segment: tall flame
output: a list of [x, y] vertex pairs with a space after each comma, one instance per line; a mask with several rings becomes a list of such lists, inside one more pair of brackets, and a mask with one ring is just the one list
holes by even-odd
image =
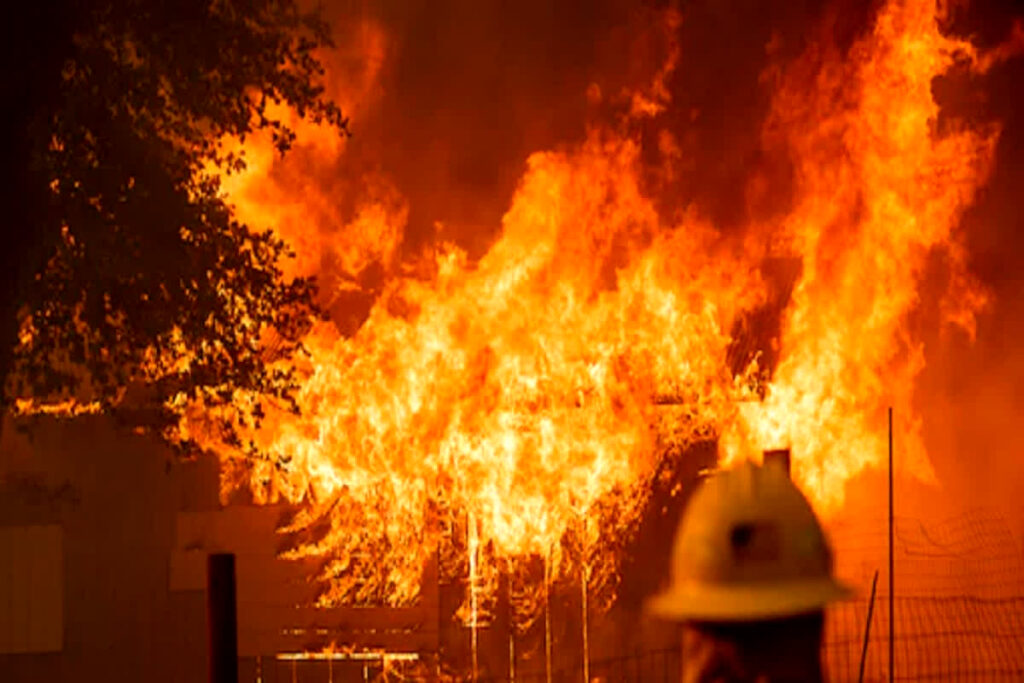
[[950, 311], [973, 335], [973, 316], [985, 295], [971, 284], [960, 256], [957, 228], [962, 213], [988, 175], [996, 139], [996, 130], [939, 129], [939, 110], [931, 91], [932, 80], [947, 70], [958, 56], [973, 62], [978, 59], [971, 44], [941, 35], [934, 1], [891, 2], [879, 13], [872, 31], [853, 46], [846, 61], [826, 45], [810, 51], [781, 79], [765, 134], [770, 144], [784, 144], [795, 161], [796, 199], [780, 230], [783, 248], [800, 255], [803, 270], [785, 314], [780, 359], [763, 402], [743, 406], [741, 420], [728, 426], [722, 441], [727, 462], [743, 457], [752, 447], [792, 446], [796, 476], [821, 506], [832, 510], [843, 502], [844, 483], [866, 467], [879, 464], [885, 452], [885, 406], [892, 405], [901, 417], [899, 439], [905, 470], [926, 480], [934, 476], [921, 441], [921, 425], [912, 404], [914, 381], [924, 362], [921, 340], [914, 339], [905, 320], [923, 296], [920, 287], [928, 257], [938, 249], [950, 255], [954, 279], [967, 285]]

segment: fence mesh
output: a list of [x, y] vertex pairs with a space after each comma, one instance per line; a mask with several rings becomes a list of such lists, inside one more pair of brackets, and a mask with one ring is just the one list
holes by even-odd
[[[895, 598], [893, 602], [895, 681], [1024, 681], [1024, 557], [1019, 540], [1006, 517], [995, 511], [978, 509], [948, 520], [933, 522], [898, 517], [894, 523]], [[873, 575], [879, 573], [864, 664], [864, 681], [889, 681], [889, 620], [888, 533], [887, 518], [880, 516], [832, 525], [829, 531], [836, 554], [836, 573], [857, 589], [857, 597], [828, 609], [822, 658], [829, 682], [858, 681]], [[615, 657], [592, 656], [589, 668], [591, 681], [606, 683], [673, 683], [680, 678], [681, 662], [678, 648], [637, 652]], [[376, 667], [352, 669], [337, 665], [329, 672], [325, 663], [272, 663], [263, 669], [260, 682], [378, 680]], [[519, 683], [547, 683], [549, 674], [535, 664], [530, 670], [518, 669], [514, 679]], [[581, 669], [554, 669], [549, 673], [552, 683], [579, 683], [583, 677]], [[477, 683], [497, 683], [508, 678], [480, 678]]]
[[[1024, 680], [1024, 560], [1018, 540], [1005, 518], [996, 511], [978, 509], [938, 523], [899, 517], [894, 522], [894, 678], [898, 680]], [[872, 575], [878, 570], [878, 583], [867, 650], [864, 681], [886, 681], [889, 676], [889, 626], [888, 527], [884, 517], [837, 525], [831, 530], [838, 573], [856, 585], [859, 597], [828, 610], [824, 659], [831, 681], [857, 681], [868, 613]]]

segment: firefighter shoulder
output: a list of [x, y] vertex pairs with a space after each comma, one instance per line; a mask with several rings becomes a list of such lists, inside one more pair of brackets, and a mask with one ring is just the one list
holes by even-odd
[[722, 471], [706, 479], [691, 498], [678, 529], [671, 560], [670, 587], [647, 603], [651, 615], [671, 621], [746, 622], [776, 619], [819, 611], [828, 603], [849, 596], [851, 591], [832, 577], [832, 555], [822, 529], [806, 498], [792, 482], [784, 467], [773, 464], [758, 466], [748, 462], [732, 469]]

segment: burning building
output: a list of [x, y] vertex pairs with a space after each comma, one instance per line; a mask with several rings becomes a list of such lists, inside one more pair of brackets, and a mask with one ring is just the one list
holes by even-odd
[[[651, 680], [638, 670], [590, 671], [590, 662], [674, 647], [653, 625], [638, 626], [640, 600], [665, 578], [666, 548], [679, 510], [700, 469], [758, 456], [766, 448], [791, 448], [793, 476], [827, 519], [840, 520], [854, 508], [846, 493], [885, 464], [887, 407], [895, 407], [898, 476], [918, 487], [943, 480], [928, 447], [919, 387], [925, 374], [926, 342], [940, 330], [972, 338], [991, 292], [971, 269], [965, 215], [998, 168], [1001, 124], [958, 114], [956, 94], [1006, 67], [1023, 45], [1019, 28], [979, 45], [955, 32], [958, 13], [930, 0], [890, 0], [861, 10], [858, 3], [787, 8], [759, 16], [751, 3], [619, 4], [552, 9], [534, 2], [513, 10], [474, 3], [328, 6], [340, 48], [328, 57], [328, 89], [352, 116], [353, 138], [296, 119], [298, 138], [290, 156], [277, 157], [269, 140], [237, 141], [250, 164], [222, 181], [242, 220], [277, 231], [297, 252], [285, 275], [317, 276], [328, 319], [314, 324], [293, 362], [301, 375], [298, 408], [263, 400], [263, 420], [238, 443], [223, 439], [218, 425], [259, 400], [241, 393], [227, 410], [182, 400], [172, 439], [198, 441], [218, 464], [177, 485], [184, 499], [161, 501], [159, 555], [167, 558], [165, 609], [180, 616], [179, 634], [203, 628], [197, 602], [206, 552], [232, 551], [238, 559], [240, 653], [253, 681], [323, 669], [339, 680], [391, 670], [464, 679], [605, 675], [618, 680]], [[53, 556], [52, 530], [31, 541]]]

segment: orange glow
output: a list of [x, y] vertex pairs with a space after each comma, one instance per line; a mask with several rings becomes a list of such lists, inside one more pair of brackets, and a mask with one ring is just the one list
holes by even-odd
[[67, 399], [59, 401], [42, 402], [29, 398], [19, 398], [14, 400], [14, 415], [32, 415], [41, 414], [62, 417], [75, 417], [90, 414], [98, 414], [103, 410], [100, 403], [95, 401], [81, 402], [75, 399]]
[[[963, 54], [981, 68], [988, 58], [938, 32], [935, 1], [908, 0], [883, 6], [874, 28], [844, 56], [824, 42], [778, 73], [763, 144], [783, 151], [794, 161], [794, 201], [777, 224], [748, 226], [742, 238], [724, 234], [692, 210], [667, 221], [645, 193], [638, 140], [596, 127], [576, 147], [532, 153], [495, 241], [478, 261], [454, 244], [438, 243], [414, 259], [401, 253], [409, 207], [383, 173], [363, 178], [355, 210], [343, 216], [321, 178], [334, 172], [347, 143], [314, 126], [298, 125], [301, 164], [278, 166], [267, 145], [247, 140], [250, 169], [224, 183], [242, 218], [278, 229], [298, 252], [289, 274], [319, 273], [326, 259], [338, 265], [354, 290], [371, 263], [386, 273], [366, 320], [349, 336], [329, 322], [317, 324], [306, 339], [299, 416], [271, 405], [262, 428], [248, 435], [273, 462], [218, 443], [201, 407], [186, 408], [180, 433], [200, 436], [222, 456], [224, 493], [247, 488], [258, 502], [303, 502], [303, 511], [284, 530], [302, 539], [288, 557], [327, 557], [321, 604], [409, 603], [419, 594], [420, 574], [432, 557], [473, 579], [462, 618], [480, 624], [499, 570], [529, 582], [528, 558], [544, 558], [546, 576], [610, 581], [617, 559], [601, 547], [637, 527], [660, 459], [702, 439], [717, 438], [725, 465], [775, 447], [791, 447], [794, 475], [822, 512], [839, 509], [847, 480], [885, 457], [885, 407], [893, 405], [899, 417], [902, 469], [923, 480], [933, 477], [911, 401], [924, 354], [906, 319], [925, 295], [921, 283], [929, 254], [946, 253], [955, 283], [944, 306], [950, 320], [969, 330], [985, 296], [968, 278], [956, 232], [959, 218], [989, 173], [997, 130], [939, 129], [931, 82]], [[727, 358], [734, 332], [768, 297], [761, 264], [774, 257], [795, 259], [803, 266], [783, 316], [777, 366], [732, 368]], [[631, 117], [652, 119], [668, 105], [667, 77], [679, 59], [674, 49], [650, 88], [631, 97]], [[542, 608], [544, 586], [521, 588], [524, 624]], [[376, 71], [368, 68], [353, 88], [352, 103], [371, 95]], [[667, 167], [683, 154], [667, 132], [658, 139]], [[370, 26], [364, 33], [378, 58], [387, 40]]]

